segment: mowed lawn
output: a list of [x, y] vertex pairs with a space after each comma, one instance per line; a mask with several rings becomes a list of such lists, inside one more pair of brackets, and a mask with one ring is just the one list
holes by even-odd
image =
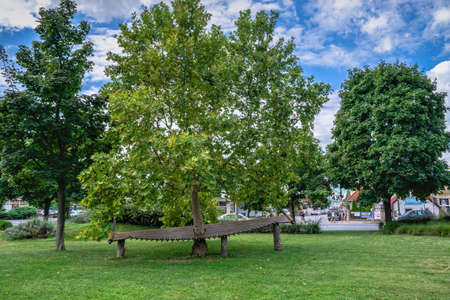
[[0, 240], [0, 299], [7, 299], [450, 299], [450, 238], [398, 235], [387, 236], [374, 232], [327, 232], [317, 235], [294, 235], [282, 234], [283, 252], [274, 252], [272, 234], [243, 234], [229, 238], [229, 258], [220, 257], [220, 240], [209, 240], [210, 257], [190, 258], [191, 242], [155, 242], [126, 240], [127, 259], [115, 259], [116, 245], [109, 245], [105, 242], [80, 241], [72, 238], [83, 226], [68, 224], [67, 251], [57, 253], [54, 249], [54, 239], [42, 240], [14, 241]]

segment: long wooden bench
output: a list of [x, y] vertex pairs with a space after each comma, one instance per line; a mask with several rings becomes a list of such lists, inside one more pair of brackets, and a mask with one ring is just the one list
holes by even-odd
[[242, 221], [234, 221], [205, 225], [205, 232], [202, 236], [194, 237], [193, 226], [176, 227], [170, 228], [143, 230], [124, 232], [111, 232], [108, 241], [110, 243], [117, 241], [117, 257], [123, 257], [125, 254], [125, 239], [132, 239], [148, 240], [161, 241], [174, 241], [187, 240], [202, 239], [221, 238], [221, 254], [226, 257], [228, 253], [227, 246], [227, 238], [228, 236], [252, 231], [261, 228], [272, 225], [273, 229], [274, 246], [274, 250], [278, 251], [282, 250], [280, 239], [280, 232], [279, 223], [287, 223], [292, 221], [284, 216], [276, 216], [267, 218], [260, 218]]

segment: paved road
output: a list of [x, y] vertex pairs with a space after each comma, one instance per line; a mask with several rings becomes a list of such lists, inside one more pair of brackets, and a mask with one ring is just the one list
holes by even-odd
[[[316, 221], [320, 220], [320, 226], [323, 231], [376, 231], [379, 229], [378, 224], [370, 224], [359, 222], [348, 222], [344, 221], [342, 222], [330, 223], [326, 215], [319, 216], [306, 216], [305, 221]], [[296, 221], [299, 222], [300, 218], [296, 216]]]
[[321, 224], [320, 226], [323, 231], [376, 231], [379, 229], [378, 224], [360, 224], [342, 223], [344, 224], [336, 223], [329, 223], [327, 224]]

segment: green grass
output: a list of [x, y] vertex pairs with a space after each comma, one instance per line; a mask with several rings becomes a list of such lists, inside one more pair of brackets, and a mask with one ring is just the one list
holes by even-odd
[[[272, 234], [246, 234], [229, 237], [229, 257], [225, 258], [218, 255], [220, 251], [220, 240], [208, 240], [211, 256], [202, 258], [189, 257], [191, 242], [155, 242], [126, 240], [127, 259], [115, 259], [116, 246], [105, 242], [79, 241], [72, 238], [86, 225], [71, 224], [67, 226], [66, 252], [54, 251], [54, 239], [17, 241], [0, 240], [0, 299], [7, 299], [450, 299], [450, 238], [402, 235], [384, 235], [374, 232], [327, 232], [317, 235], [282, 234], [283, 252], [274, 252]], [[137, 226], [122, 226], [117, 230], [129, 230]]]

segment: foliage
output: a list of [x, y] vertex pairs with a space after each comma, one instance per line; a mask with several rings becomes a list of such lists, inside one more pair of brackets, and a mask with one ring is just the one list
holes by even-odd
[[293, 41], [274, 40], [274, 31], [277, 15], [260, 12], [253, 18], [249, 11], [242, 12], [236, 23], [237, 29], [228, 35], [223, 34], [217, 26], [208, 27], [209, 15], [199, 1], [176, 0], [172, 2], [172, 8], [162, 3], [133, 16], [130, 24], [121, 25], [118, 42], [123, 54], [109, 54], [111, 64], [106, 71], [113, 81], [104, 88], [109, 97], [113, 125], [110, 131], [111, 139], [117, 142], [110, 153], [100, 153], [94, 156], [94, 163], [80, 177], [88, 196], [83, 200], [84, 206], [101, 210], [105, 219], [121, 216], [124, 206], [131, 204], [143, 210], [158, 210], [164, 213], [162, 220], [166, 226], [185, 225], [193, 221], [197, 232], [204, 222], [216, 220], [216, 210], [213, 203], [215, 197], [224, 193], [233, 201], [249, 203], [252, 199], [260, 199], [263, 206], [285, 206], [287, 199], [286, 184], [296, 176], [291, 169], [297, 159], [297, 147], [301, 140], [301, 133], [311, 129], [314, 117], [327, 99], [328, 86], [303, 77], [295, 55]]
[[[375, 67], [350, 70], [348, 79], [344, 82], [339, 94], [342, 100], [332, 131], [333, 141], [328, 147], [330, 167], [330, 176], [333, 181], [348, 189], [361, 189], [361, 200], [369, 203], [383, 201], [388, 204], [391, 195], [395, 193], [401, 197], [406, 196], [410, 192], [422, 199], [450, 183], [448, 166], [441, 156], [449, 147], [450, 136], [445, 133], [445, 93], [436, 92], [436, 83], [432, 82], [417, 66], [410, 67], [400, 63], [390, 64], [383, 62]], [[390, 220], [390, 205], [385, 205], [387, 217]]]
[[0, 219], [8, 219], [8, 211], [6, 211], [2, 209], [0, 209]]
[[36, 218], [36, 219], [31, 220], [12, 227], [4, 231], [6, 235], [8, 240], [28, 239], [31, 238], [35, 239], [40, 238], [47, 238], [54, 234], [54, 225], [50, 222], [42, 220]]
[[[405, 225], [418, 225], [439, 224], [443, 224], [447, 223], [450, 224], [450, 220], [447, 218], [445, 216], [437, 219], [432, 217], [426, 217], [428, 216], [425, 217], [405, 219], [396, 221], [389, 221], [384, 224], [380, 223], [381, 230], [386, 234], [391, 234], [395, 232], [399, 227], [406, 226], [405, 228], [417, 228], [415, 227], [409, 227]], [[419, 228], [426, 228], [426, 226], [424, 227], [416, 227]]]
[[331, 187], [326, 172], [326, 162], [324, 154], [319, 145], [317, 140], [311, 134], [304, 137], [299, 149], [300, 156], [296, 163], [295, 170], [298, 177], [296, 181], [289, 183], [289, 190], [291, 205], [298, 206], [303, 199], [308, 199], [314, 207], [328, 207], [328, 198], [331, 194]]
[[[306, 221], [308, 222], [297, 224], [280, 224], [280, 230], [282, 233], [299, 234], [317, 234], [321, 233], [320, 225], [320, 221]], [[272, 226], [267, 226], [262, 228], [261, 228], [254, 231], [254, 232], [263, 233], [273, 233]]]
[[68, 221], [71, 223], [78, 224], [82, 224], [89, 223], [91, 218], [92, 213], [90, 211], [86, 211], [76, 216], [70, 217]]
[[3, 220], [0, 220], [0, 230], [4, 230], [8, 228], [13, 226], [11, 222]]
[[351, 211], [354, 212], [367, 212], [372, 210], [372, 205], [365, 206], [361, 205], [357, 205], [359, 204], [353, 201]]
[[0, 216], [0, 218], [5, 219], [13, 219], [11, 220], [18, 219], [26, 219], [37, 215], [37, 210], [35, 207], [29, 206], [20, 206], [22, 207], [17, 207], [10, 210], [6, 212], [2, 212]]
[[[85, 73], [92, 69], [92, 63], [88, 59], [93, 53], [92, 43], [85, 40], [91, 27], [83, 20], [77, 26], [71, 23], [76, 11], [76, 3], [70, 0], [62, 0], [56, 8], [41, 8], [35, 30], [39, 37], [38, 41], [33, 41], [31, 47], [20, 46], [16, 54], [16, 65], [8, 61], [4, 49], [0, 51], [1, 57], [4, 63], [3, 72], [10, 84], [4, 95], [0, 104], [1, 163], [2, 173], [12, 178], [18, 185], [24, 172], [29, 170], [32, 176], [27, 178], [38, 178], [43, 182], [35, 187], [37, 191], [45, 191], [45, 185], [57, 186], [58, 193], [58, 230], [56, 238], [57, 249], [64, 250], [64, 215], [66, 200], [66, 189], [76, 188], [78, 173], [90, 163], [90, 156], [98, 150], [105, 149], [105, 145], [100, 138], [104, 132], [107, 119], [105, 98], [97, 95], [79, 95]], [[50, 191], [55, 192], [54, 187]]]
[[429, 235], [445, 237], [450, 237], [450, 222], [430, 222], [426, 224], [402, 224], [395, 229], [393, 233], [400, 234], [423, 235]]
[[128, 207], [124, 212], [122, 216], [115, 220], [117, 223], [121, 223], [139, 225], [154, 227], [162, 227], [161, 217], [163, 217], [163, 213], [156, 211], [148, 211], [134, 210]]

